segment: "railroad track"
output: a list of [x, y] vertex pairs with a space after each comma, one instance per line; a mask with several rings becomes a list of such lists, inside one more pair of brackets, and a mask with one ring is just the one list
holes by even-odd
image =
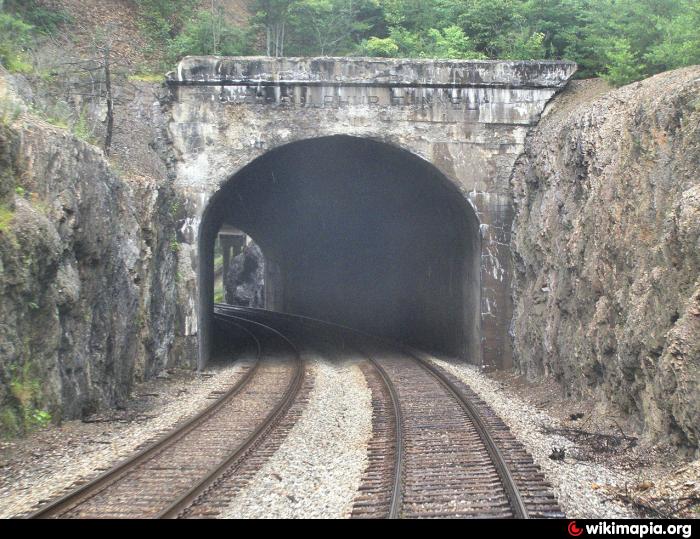
[[[231, 389], [218, 397], [208, 408], [154, 443], [95, 479], [35, 512], [29, 518], [174, 518], [179, 516], [211, 486], [230, 469], [240, 467], [241, 463], [250, 458], [276, 427], [294, 402], [302, 387], [305, 371], [304, 361], [295, 345], [280, 332], [263, 323], [229, 315], [220, 320], [243, 331], [255, 344], [257, 352], [255, 362]], [[276, 349], [275, 359], [265, 358], [271, 353], [269, 349]]]
[[563, 516], [544, 477], [522, 445], [517, 442], [506, 426], [468, 387], [438, 367], [419, 351], [371, 337], [350, 329], [316, 320], [260, 310], [217, 305], [217, 312], [237, 313], [272, 324], [276, 320], [314, 326], [333, 335], [344, 346], [354, 347], [367, 361], [363, 368], [372, 393], [373, 415], [373, 435], [369, 445], [368, 464], [351, 515], [356, 518], [518, 518]]
[[235, 497], [282, 443], [299, 416], [309, 390], [302, 355], [289, 337], [332, 340], [339, 349], [348, 348], [364, 360], [362, 368], [372, 393], [373, 432], [368, 449], [368, 461], [352, 511], [353, 518], [452, 518], [483, 517], [520, 518], [562, 515], [541, 472], [500, 419], [467, 386], [436, 365], [428, 356], [416, 350], [339, 326], [312, 319], [254, 309], [217, 305], [214, 312], [218, 321], [244, 332], [255, 345], [256, 358], [236, 384], [204, 411], [121, 464], [33, 514], [32, 518], [196, 518], [218, 516], [219, 510]]

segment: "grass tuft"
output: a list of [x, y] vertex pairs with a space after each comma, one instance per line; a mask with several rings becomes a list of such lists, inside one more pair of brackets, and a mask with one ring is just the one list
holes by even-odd
[[0, 233], [4, 233], [9, 230], [14, 219], [15, 215], [14, 211], [4, 204], [0, 204]]
[[128, 80], [134, 82], [142, 82], [156, 84], [160, 84], [165, 82], [165, 75], [158, 73], [147, 73], [139, 73], [133, 74], [128, 77]]

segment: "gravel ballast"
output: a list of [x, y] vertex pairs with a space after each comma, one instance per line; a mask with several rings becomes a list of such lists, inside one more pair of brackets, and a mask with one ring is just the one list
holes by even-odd
[[496, 412], [528, 450], [553, 486], [561, 507], [569, 518], [633, 518], [639, 516], [608, 496], [602, 486], [613, 485], [635, 484], [640, 481], [639, 471], [618, 469], [599, 463], [574, 460], [555, 461], [549, 458], [554, 447], [572, 451], [576, 445], [564, 436], [543, 433], [543, 429], [560, 427], [560, 420], [526, 402], [502, 384], [489, 378], [472, 365], [453, 363], [435, 359], [435, 363], [453, 374], [471, 387]]
[[354, 498], [367, 462], [366, 450], [372, 428], [371, 395], [360, 368], [354, 362], [335, 363], [313, 356], [310, 366], [315, 378], [315, 384], [304, 413], [275, 454], [221, 514], [222, 518], [346, 518], [350, 515]]
[[34, 433], [24, 439], [0, 442], [0, 518], [25, 515], [35, 509], [38, 503], [56, 498], [72, 487], [78, 481], [92, 478], [129, 456], [145, 443], [151, 441], [212, 403], [211, 393], [228, 389], [239, 379], [249, 362], [244, 359], [233, 364], [198, 374], [188, 371], [173, 371], [165, 377], [140, 384], [134, 392], [134, 397], [125, 410], [89, 419], [87, 423], [80, 421], [69, 421], [58, 427], [50, 427]]
[[[484, 374], [474, 366], [434, 359], [436, 363], [469, 385], [503, 420], [532, 455], [553, 486], [563, 511], [571, 518], [613, 518], [657, 516], [694, 516], [692, 507], [684, 512], [678, 510], [680, 496], [697, 497], [700, 467], [695, 463], [679, 468], [671, 458], [639, 446], [609, 458], [585, 459], [587, 448], [568, 437], [547, 432], [572, 427], [596, 431], [594, 424], [570, 423], [567, 418], [573, 409], [585, 410], [587, 418], [594, 419], [594, 412], [576, 402], [568, 407], [545, 391], [538, 396], [537, 387], [520, 386], [503, 373]], [[358, 363], [353, 361], [333, 362], [309, 353], [309, 371], [315, 382], [301, 415], [277, 450], [236, 497], [221, 511], [222, 518], [349, 518], [367, 461], [367, 446], [372, 434], [371, 394]], [[42, 501], [56, 498], [82, 480], [89, 479], [132, 454], [137, 449], [209, 405], [216, 393], [227, 389], [236, 382], [250, 363], [244, 359], [199, 375], [188, 371], [170, 371], [167, 377], [139, 385], [126, 409], [88, 418], [88, 422], [74, 421], [35, 432], [24, 439], [0, 442], [0, 518], [27, 515]], [[652, 514], [639, 511], [640, 503], [659, 507], [664, 513]], [[564, 461], [550, 459], [554, 447], [566, 449]], [[640, 461], [639, 453], [645, 453], [649, 466]], [[625, 496], [634, 498], [634, 502], [624, 502]]]

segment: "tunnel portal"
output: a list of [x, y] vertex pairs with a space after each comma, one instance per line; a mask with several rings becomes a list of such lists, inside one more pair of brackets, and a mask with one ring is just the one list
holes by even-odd
[[[178, 219], [179, 327], [172, 356], [189, 362], [198, 357], [200, 368], [207, 362], [211, 328], [211, 243], [217, 227], [223, 224], [253, 237], [265, 253], [266, 301], [274, 308], [324, 317], [458, 355], [482, 367], [508, 369], [513, 363], [511, 340], [513, 262], [510, 247], [514, 207], [510, 177], [528, 134], [551, 98], [567, 84], [577, 65], [561, 61], [487, 61], [366, 58], [289, 58], [204, 56], [184, 58], [166, 79], [170, 90], [167, 136], [172, 148], [173, 187], [184, 208]], [[480, 274], [471, 266], [480, 260]]]
[[478, 356], [480, 344], [480, 236], [478, 219], [469, 202], [434, 166], [411, 153], [382, 142], [340, 135], [294, 142], [268, 152], [234, 175], [213, 197], [204, 215], [200, 229], [201, 313], [207, 313], [201, 323], [203, 357], [208, 357], [212, 331], [214, 242], [222, 227], [234, 227], [246, 233], [260, 246], [265, 258], [265, 306], [269, 309], [317, 318], [398, 340], [439, 353], [468, 358], [471, 353]]

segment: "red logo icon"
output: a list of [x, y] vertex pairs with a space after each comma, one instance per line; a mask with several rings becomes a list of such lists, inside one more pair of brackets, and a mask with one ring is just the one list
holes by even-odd
[[583, 534], [583, 528], [578, 528], [576, 524], [576, 521], [571, 521], [568, 525], [568, 533], [572, 536], [577, 537]]

